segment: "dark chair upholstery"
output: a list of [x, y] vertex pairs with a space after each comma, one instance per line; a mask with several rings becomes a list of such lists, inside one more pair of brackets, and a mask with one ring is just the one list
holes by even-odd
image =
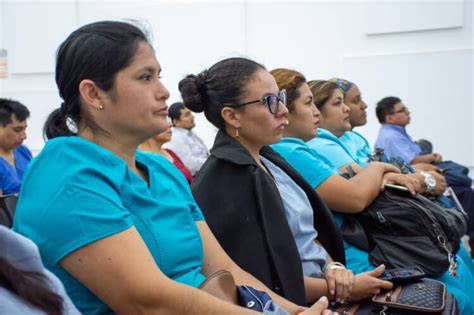
[[0, 196], [0, 224], [6, 226], [6, 227], [11, 228], [13, 224], [13, 220], [15, 212], [17, 202], [18, 198], [16, 195], [7, 195], [3, 196]]

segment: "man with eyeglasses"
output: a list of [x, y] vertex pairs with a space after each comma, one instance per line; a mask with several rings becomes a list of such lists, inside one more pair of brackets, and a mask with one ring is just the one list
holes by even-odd
[[391, 96], [384, 98], [377, 103], [376, 114], [379, 121], [382, 124], [374, 147], [378, 149], [383, 149], [387, 157], [401, 157], [407, 164], [427, 163], [429, 164], [442, 162], [442, 157], [439, 153], [423, 154], [420, 147], [411, 137], [406, 131], [406, 127], [410, 122], [410, 112], [407, 107], [403, 104], [400, 98]]

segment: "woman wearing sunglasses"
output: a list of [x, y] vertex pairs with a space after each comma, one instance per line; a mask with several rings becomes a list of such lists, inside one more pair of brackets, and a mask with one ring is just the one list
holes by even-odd
[[[331, 214], [308, 183], [278, 155], [268, 146], [279, 141], [288, 123], [288, 109], [286, 105], [286, 91], [280, 90], [272, 76], [262, 65], [244, 58], [231, 58], [219, 62], [198, 75], [190, 75], [180, 82], [179, 88], [186, 107], [196, 112], [204, 111], [206, 118], [219, 129], [211, 154], [193, 182], [192, 189], [197, 202], [203, 210], [208, 224], [222, 246], [238, 265], [281, 295], [297, 303], [313, 302], [324, 294], [340, 302], [359, 299], [379, 291], [382, 286], [390, 288], [392, 284], [376, 279], [371, 272], [357, 277], [343, 266], [344, 258], [341, 238]], [[373, 273], [382, 273], [383, 267]], [[311, 94], [306, 85], [306, 94]]]

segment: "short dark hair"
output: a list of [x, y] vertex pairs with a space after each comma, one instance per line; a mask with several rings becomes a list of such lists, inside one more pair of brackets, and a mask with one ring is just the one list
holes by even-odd
[[378, 119], [381, 124], [385, 123], [386, 119], [386, 115], [387, 116], [393, 113], [395, 104], [401, 102], [401, 99], [397, 97], [391, 96], [384, 98], [377, 103], [376, 108], [376, 115]]
[[19, 102], [11, 99], [0, 98], [0, 124], [4, 127], [11, 123], [12, 123], [12, 116], [14, 115], [16, 119], [20, 122], [25, 121], [30, 116], [30, 112], [26, 106]]
[[265, 70], [264, 66], [256, 62], [249, 59], [238, 57], [234, 57], [219, 61], [208, 69], [196, 75], [192, 74], [187, 76], [179, 82], [179, 90], [182, 96], [184, 105], [193, 112], [203, 112], [208, 120], [220, 130], [225, 130], [225, 125], [224, 120], [221, 115], [222, 108], [226, 106], [239, 104], [244, 96], [247, 92], [247, 84], [256, 73], [261, 70]]
[[181, 110], [185, 108], [184, 104], [181, 102], [176, 102], [169, 106], [168, 113], [168, 115], [172, 121], [173, 120], [175, 119], [179, 120], [181, 115]]
[[60, 136], [69, 136], [74, 134], [69, 128], [68, 123], [71, 119], [77, 126], [83, 120], [80, 99], [79, 84], [86, 79], [92, 80], [99, 88], [105, 91], [110, 91], [114, 86], [117, 73], [131, 64], [140, 42], [150, 44], [147, 34], [142, 29], [131, 23], [115, 21], [100, 21], [85, 25], [72, 32], [59, 47], [56, 59], [56, 69], [55, 76], [60, 96], [64, 101], [61, 106], [51, 113], [44, 127], [44, 136], [49, 139]]

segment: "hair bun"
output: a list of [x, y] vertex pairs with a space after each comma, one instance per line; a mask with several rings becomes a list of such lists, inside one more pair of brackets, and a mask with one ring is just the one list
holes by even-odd
[[203, 71], [203, 72], [197, 75], [196, 78], [196, 82], [197, 88], [202, 97], [208, 96], [207, 95], [207, 71]]
[[206, 106], [207, 92], [207, 85], [206, 81], [205, 72], [197, 75], [189, 75], [180, 81], [178, 87], [181, 94], [183, 100], [183, 104], [189, 109], [194, 112], [198, 113], [204, 111]]

